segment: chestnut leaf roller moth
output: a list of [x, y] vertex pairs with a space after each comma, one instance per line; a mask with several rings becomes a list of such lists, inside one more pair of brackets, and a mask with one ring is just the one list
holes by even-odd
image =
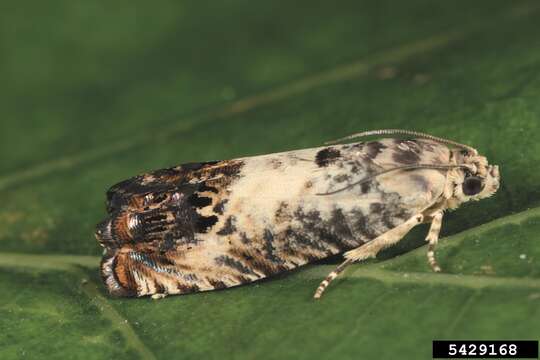
[[[107, 193], [108, 218], [97, 226], [96, 236], [104, 251], [100, 272], [108, 291], [115, 296], [150, 296], [158, 298], [171, 294], [182, 294], [227, 288], [260, 280], [336, 254], [344, 253], [345, 260], [317, 288], [314, 297], [319, 298], [332, 280], [351, 263], [376, 256], [379, 251], [396, 243], [418, 224], [429, 223], [427, 260], [433, 271], [441, 271], [434, 255], [445, 209], [453, 209], [470, 200], [479, 200], [493, 195], [499, 187], [500, 176], [498, 166], [492, 165], [472, 147], [419, 132], [392, 129], [371, 131], [351, 135], [322, 147], [220, 161], [185, 164], [140, 175], [114, 185]], [[374, 135], [387, 137], [376, 141], [343, 143], [348, 140]]]

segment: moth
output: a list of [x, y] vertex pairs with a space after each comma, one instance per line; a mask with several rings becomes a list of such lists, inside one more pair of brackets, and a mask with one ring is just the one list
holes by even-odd
[[[97, 226], [96, 236], [104, 251], [101, 267], [101, 275], [111, 295], [131, 297], [150, 295], [155, 299], [171, 294], [182, 294], [233, 287], [276, 275], [333, 255], [344, 253], [345, 260], [317, 288], [314, 297], [319, 299], [331, 281], [351, 263], [374, 257], [380, 251], [398, 242], [414, 227], [429, 222], [427, 261], [435, 272], [441, 271], [434, 254], [445, 210], [454, 209], [466, 202], [488, 198], [499, 189], [500, 177], [498, 166], [492, 165], [472, 147], [449, 140], [413, 131], [391, 129], [371, 131], [351, 135], [322, 147], [228, 160], [185, 164], [140, 175], [114, 185], [107, 193], [108, 218]], [[373, 135], [387, 138], [366, 142], [345, 143], [350, 140]]]

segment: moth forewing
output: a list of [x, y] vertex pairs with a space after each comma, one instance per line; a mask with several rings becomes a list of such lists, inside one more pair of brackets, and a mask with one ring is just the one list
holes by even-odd
[[138, 296], [162, 294], [179, 294], [225, 288], [256, 281], [336, 254], [347, 252], [348, 263], [376, 254], [380, 249], [398, 241], [420, 218], [434, 221], [428, 237], [431, 254], [427, 257], [436, 265], [433, 254], [443, 210], [457, 201], [463, 201], [462, 193], [457, 196], [454, 188], [464, 183], [473, 165], [487, 174], [495, 172], [473, 157], [457, 156], [462, 149], [453, 149], [433, 139], [418, 138], [411, 140], [392, 139], [337, 145], [222, 161], [182, 165], [137, 176], [112, 187], [108, 194], [109, 217], [98, 226], [96, 236], [105, 250], [101, 274], [110, 293], [121, 296]]

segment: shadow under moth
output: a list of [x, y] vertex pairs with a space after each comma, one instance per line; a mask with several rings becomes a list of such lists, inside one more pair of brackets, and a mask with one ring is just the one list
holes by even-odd
[[[500, 178], [498, 167], [491, 164], [472, 147], [426, 134], [404, 130], [377, 130], [352, 135], [322, 147], [220, 161], [185, 164], [140, 175], [114, 185], [107, 193], [108, 218], [97, 226], [96, 236], [104, 251], [101, 267], [101, 275], [110, 293], [117, 296], [151, 296], [156, 299], [171, 294], [181, 294], [227, 288], [260, 280], [336, 254], [344, 253], [345, 260], [317, 288], [314, 297], [319, 298], [332, 280], [351, 263], [376, 256], [379, 251], [396, 243], [418, 224], [429, 223], [427, 259], [433, 271], [440, 271], [434, 255], [445, 209], [454, 209], [464, 202], [490, 197], [498, 190]], [[348, 140], [373, 135], [388, 137], [375, 141], [343, 144]]]

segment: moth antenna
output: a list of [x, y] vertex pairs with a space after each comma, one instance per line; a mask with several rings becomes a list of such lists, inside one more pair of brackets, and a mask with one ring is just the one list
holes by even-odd
[[431, 169], [448, 170], [457, 168], [461, 168], [471, 170], [471, 165], [448, 165], [426, 164], [415, 164], [413, 165], [405, 165], [389, 169], [384, 170], [378, 173], [365, 178], [357, 182], [350, 184], [343, 188], [329, 192], [323, 193], [318, 193], [315, 195], [332, 195], [362, 184], [369, 182], [373, 180], [377, 177], [386, 174], [390, 172], [402, 170], [425, 169]]
[[322, 295], [331, 282], [341, 273], [342, 273], [347, 266], [353, 263], [353, 261], [349, 259], [347, 259], [342, 263], [323, 280], [318, 287], [315, 292], [314, 297], [315, 299], [319, 299]]
[[427, 134], [425, 133], [408, 130], [396, 129], [383, 129], [379, 130], [375, 130], [362, 132], [353, 134], [333, 141], [325, 142], [325, 144], [336, 144], [344, 141], [368, 136], [381, 135], [408, 135], [416, 137], [431, 140], [443, 144], [451, 145], [468, 151], [475, 155], [479, 155], [478, 154], [477, 150], [470, 146], [446, 139]]

